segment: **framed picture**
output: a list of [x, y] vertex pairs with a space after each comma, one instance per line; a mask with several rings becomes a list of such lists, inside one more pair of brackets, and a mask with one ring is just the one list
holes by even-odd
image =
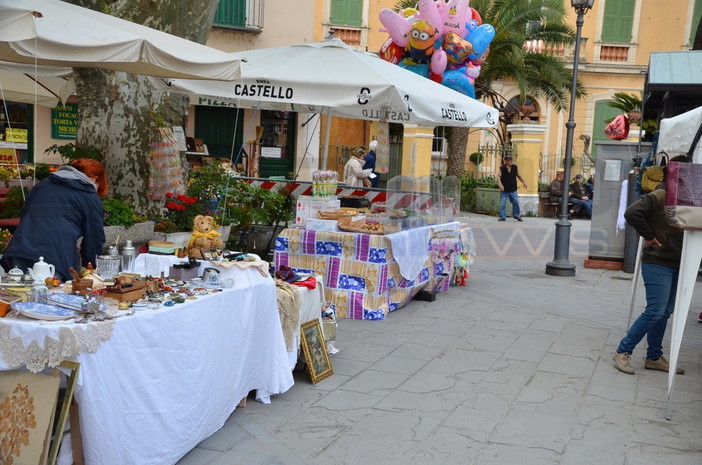
[[333, 374], [331, 362], [326, 347], [320, 323], [318, 319], [314, 319], [301, 325], [301, 343], [308, 369], [310, 373], [312, 384], [315, 384], [325, 378]]

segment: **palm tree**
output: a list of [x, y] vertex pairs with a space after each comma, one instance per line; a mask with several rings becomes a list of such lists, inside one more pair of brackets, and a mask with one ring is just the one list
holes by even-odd
[[[524, 46], [529, 41], [542, 41], [548, 44], [571, 44], [574, 40], [574, 30], [565, 23], [566, 12], [563, 0], [472, 0], [471, 5], [481, 16], [483, 23], [491, 24], [495, 29], [496, 35], [491, 44], [488, 58], [482, 65], [480, 74], [475, 83], [476, 98], [486, 100], [501, 111], [500, 126], [495, 134], [501, 144], [505, 143], [505, 127], [519, 109], [510, 108], [506, 99], [492, 89], [494, 82], [508, 80], [517, 85], [522, 103], [528, 96], [544, 98], [559, 111], [566, 107], [566, 97], [572, 76], [563, 59], [546, 51], [526, 52]], [[450, 128], [447, 175], [464, 175], [465, 157], [469, 128]], [[395, 5], [396, 10], [417, 5], [415, 0], [402, 0]], [[578, 93], [583, 94], [579, 86]]]

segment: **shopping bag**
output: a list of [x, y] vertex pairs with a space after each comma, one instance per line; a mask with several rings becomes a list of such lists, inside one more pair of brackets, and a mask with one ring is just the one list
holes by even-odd
[[665, 209], [667, 221], [670, 225], [687, 230], [702, 230], [702, 163], [669, 162], [666, 169], [666, 186]]
[[622, 140], [627, 138], [629, 134], [629, 122], [626, 115], [622, 114], [617, 116], [609, 123], [605, 126], [604, 131], [605, 135], [609, 138], [613, 140]]

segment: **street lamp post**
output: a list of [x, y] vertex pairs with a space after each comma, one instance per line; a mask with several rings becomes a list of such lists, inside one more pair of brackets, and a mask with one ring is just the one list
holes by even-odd
[[578, 68], [582, 26], [584, 21], [583, 15], [592, 8], [595, 0], [571, 0], [571, 3], [577, 14], [576, 27], [576, 32], [572, 78], [570, 90], [569, 118], [566, 124], [566, 147], [564, 173], [564, 187], [560, 205], [560, 215], [556, 225], [554, 252], [554, 260], [546, 264], [546, 274], [556, 276], [575, 276], [575, 266], [568, 261], [569, 252], [570, 232], [571, 224], [568, 218], [568, 192], [570, 177], [574, 132], [576, 124], [574, 120]]

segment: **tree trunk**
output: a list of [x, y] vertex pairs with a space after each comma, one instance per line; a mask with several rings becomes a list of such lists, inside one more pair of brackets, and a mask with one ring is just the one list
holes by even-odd
[[461, 177], [465, 174], [465, 163], [468, 135], [471, 128], [463, 127], [451, 127], [449, 137], [449, 147], [447, 159], [447, 176], [453, 175]]
[[[97, 148], [104, 156], [110, 189], [108, 194], [132, 199], [137, 211], [148, 214], [158, 213], [163, 201], [149, 198], [146, 194], [149, 190], [149, 170], [147, 161], [151, 143], [154, 139], [153, 129], [157, 127], [186, 126], [185, 116], [189, 105], [189, 97], [167, 92], [157, 92], [144, 76], [91, 68], [75, 69], [76, 93], [78, 97], [79, 117], [76, 145], [83, 148]], [[218, 0], [168, 0], [145, 2], [141, 0], [72, 0], [69, 2], [160, 30], [200, 43], [205, 43], [218, 5]]]

